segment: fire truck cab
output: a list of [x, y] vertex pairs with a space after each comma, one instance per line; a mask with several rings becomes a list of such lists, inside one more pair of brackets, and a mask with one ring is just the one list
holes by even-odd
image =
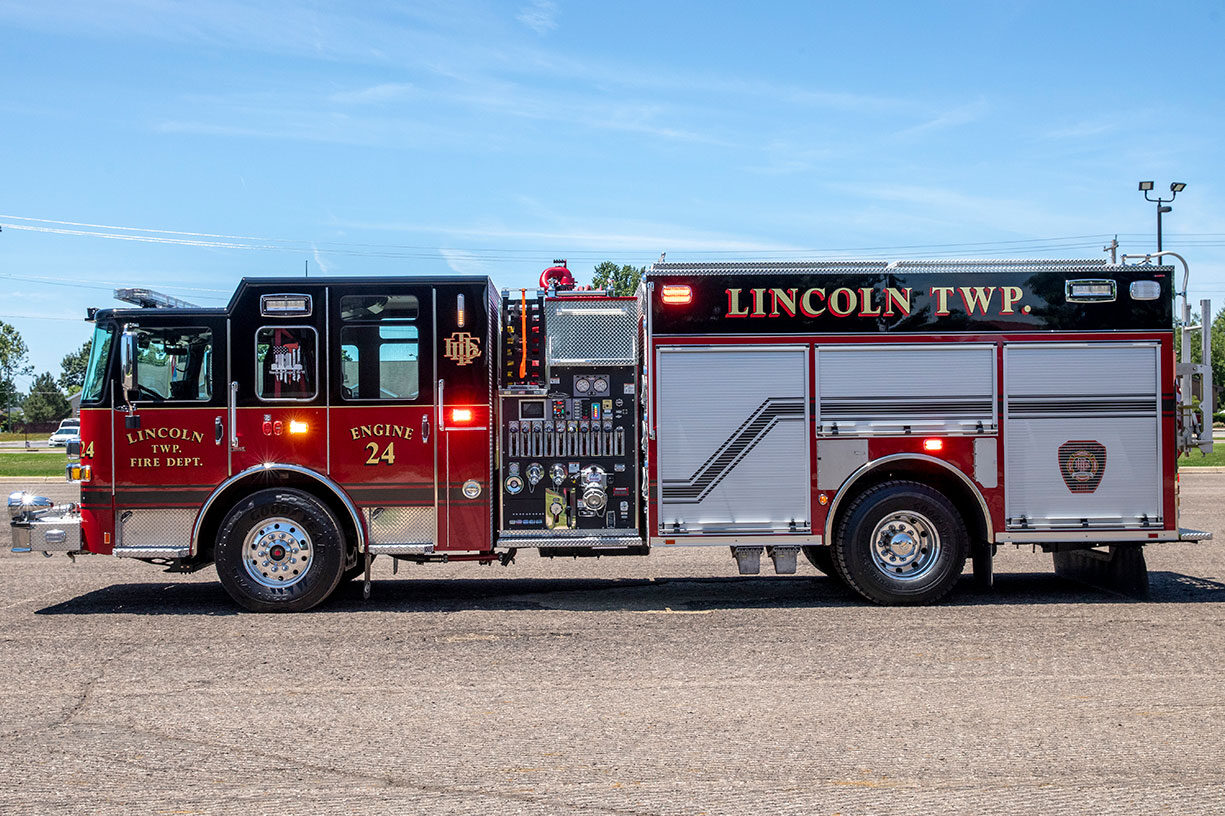
[[14, 551], [110, 554], [189, 572], [214, 564], [225, 591], [247, 609], [297, 611], [316, 606], [343, 581], [368, 574], [372, 558], [509, 563], [518, 550], [549, 556], [646, 555], [653, 546], [728, 546], [741, 573], [758, 573], [764, 554], [779, 573], [793, 573], [800, 554], [871, 601], [888, 604], [933, 602], [952, 589], [969, 557], [978, 576], [989, 581], [991, 556], [1000, 544], [1031, 545], [1055, 553], [1057, 569], [1073, 571], [1100, 560], [1143, 572], [1143, 544], [1211, 536], [1177, 526], [1176, 457], [1190, 447], [1210, 448], [1211, 387], [1206, 340], [1202, 364], [1174, 362], [1174, 268], [1150, 263], [1114, 266], [1095, 261], [857, 262], [655, 264], [635, 297], [574, 288], [564, 266], [546, 270], [539, 289], [498, 290], [484, 277], [243, 279], [227, 307], [99, 309], [82, 400], [79, 459], [68, 472], [81, 486], [81, 505], [58, 506], [24, 491], [9, 497]]

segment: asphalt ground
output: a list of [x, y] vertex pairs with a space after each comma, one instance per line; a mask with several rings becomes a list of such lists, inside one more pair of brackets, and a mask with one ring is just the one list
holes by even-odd
[[[377, 561], [371, 600], [353, 583], [316, 611], [295, 616], [238, 614], [210, 570], [187, 576], [164, 575], [156, 567], [104, 558], [0, 554], [0, 812], [7, 814], [83, 813], [808, 814], [1222, 813], [1225, 802], [1225, 473], [1183, 473], [1182, 524], [1216, 532], [1218, 542], [1150, 546], [1151, 600], [1136, 601], [1055, 578], [1049, 555], [1002, 549], [993, 591], [977, 590], [968, 574], [944, 605], [919, 609], [874, 608], [803, 563], [796, 576], [738, 577], [726, 548], [662, 551], [645, 558], [546, 560], [523, 551], [509, 568], [462, 565], [405, 566], [394, 579], [388, 562]], [[44, 483], [43, 494], [66, 490], [62, 484]]]

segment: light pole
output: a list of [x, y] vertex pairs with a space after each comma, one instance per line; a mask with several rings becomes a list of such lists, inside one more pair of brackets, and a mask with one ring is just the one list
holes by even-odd
[[1178, 193], [1185, 189], [1186, 183], [1174, 182], [1170, 184], [1171, 197], [1169, 199], [1151, 198], [1148, 193], [1153, 190], [1155, 184], [1151, 181], [1140, 181], [1139, 190], [1144, 192], [1146, 201], [1157, 204], [1157, 251], [1162, 252], [1162, 214], [1171, 212], [1173, 208], [1164, 205], [1172, 202]]

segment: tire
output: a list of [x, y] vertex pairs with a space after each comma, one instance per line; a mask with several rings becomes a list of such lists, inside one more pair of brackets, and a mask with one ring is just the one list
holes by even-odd
[[884, 605], [913, 605], [933, 603], [948, 593], [961, 577], [968, 551], [968, 536], [963, 520], [954, 505], [943, 495], [930, 487], [911, 481], [890, 481], [870, 488], [856, 498], [841, 517], [833, 545], [833, 554], [837, 571], [850, 587], [870, 601]]
[[805, 546], [801, 549], [808, 561], [819, 571], [827, 576], [840, 578], [837, 572], [831, 546]]
[[236, 602], [248, 610], [260, 612], [299, 612], [312, 608], [327, 598], [339, 584], [345, 563], [345, 540], [339, 523], [327, 507], [308, 493], [294, 489], [265, 489], [244, 498], [233, 507], [223, 520], [217, 537], [214, 558], [219, 578], [224, 588]]

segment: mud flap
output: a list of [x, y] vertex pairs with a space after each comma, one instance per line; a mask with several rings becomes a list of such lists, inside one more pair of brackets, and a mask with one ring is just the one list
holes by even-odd
[[1057, 576], [1138, 599], [1148, 598], [1149, 588], [1148, 574], [1142, 545], [1110, 545], [1108, 553], [1097, 550], [1074, 550], [1053, 553], [1054, 567]]
[[990, 590], [993, 585], [993, 559], [996, 545], [984, 542], [980, 542], [971, 547], [971, 556], [974, 581], [981, 590]]

